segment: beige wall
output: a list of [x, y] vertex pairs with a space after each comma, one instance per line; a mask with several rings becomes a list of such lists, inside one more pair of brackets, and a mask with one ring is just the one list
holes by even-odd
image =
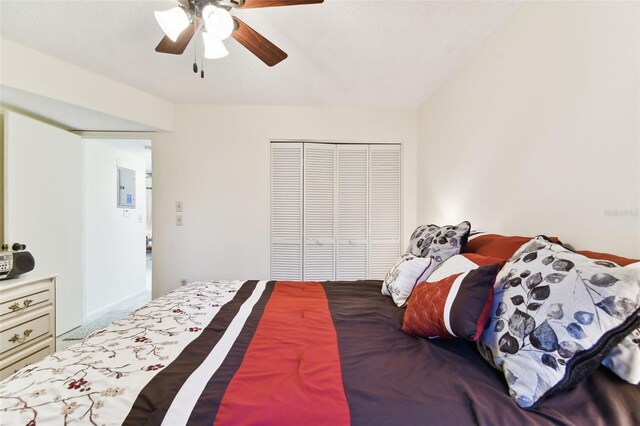
[[[153, 143], [153, 168], [154, 190], [153, 198], [154, 230], [153, 265], [153, 292], [155, 297], [177, 287], [181, 279], [268, 279], [270, 252], [270, 174], [269, 140], [311, 140], [361, 142], [401, 142], [403, 146], [403, 237], [407, 237], [415, 226], [416, 162], [416, 109], [321, 108], [183, 105], [176, 107], [175, 132], [157, 135]], [[184, 227], [175, 226], [175, 201], [183, 201]]]
[[577, 248], [611, 252], [627, 256], [640, 257], [640, 97], [640, 4], [636, 2], [530, 2], [525, 4], [487, 40], [475, 55], [431, 96], [419, 110], [418, 221], [446, 223], [469, 219], [474, 227], [493, 232], [529, 235], [541, 234], [556, 235]]

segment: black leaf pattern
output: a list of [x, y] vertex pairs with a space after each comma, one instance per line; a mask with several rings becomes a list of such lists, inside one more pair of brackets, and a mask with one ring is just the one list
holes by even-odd
[[536, 348], [542, 350], [546, 352], [552, 352], [557, 350], [558, 346], [558, 339], [556, 334], [552, 327], [547, 323], [549, 322], [545, 321], [531, 333], [529, 337], [531, 344]]
[[517, 353], [519, 349], [519, 345], [517, 340], [507, 332], [502, 336], [501, 336], [498, 343], [500, 351], [511, 354]]
[[573, 337], [577, 339], [583, 339], [588, 336], [586, 334], [580, 325], [575, 323], [570, 323], [566, 328], [567, 332]]
[[569, 359], [575, 355], [575, 353], [584, 349], [579, 343], [572, 341], [563, 341], [559, 343], [558, 353], [561, 357]]
[[541, 249], [545, 247], [547, 245], [542, 243], [532, 240], [525, 248], [523, 252], [526, 253], [530, 253]]
[[555, 273], [551, 273], [545, 277], [545, 281], [553, 284], [561, 282], [566, 276], [565, 274]]
[[588, 312], [583, 311], [579, 311], [574, 314], [574, 319], [580, 324], [584, 325], [588, 325], [592, 323], [595, 314]]
[[550, 295], [550, 287], [548, 286], [541, 286], [534, 288], [531, 292], [531, 296], [536, 300], [546, 300]]
[[494, 329], [495, 332], [499, 332], [503, 330], [504, 328], [504, 320], [501, 319], [496, 322]]
[[523, 280], [519, 277], [516, 277], [509, 280], [509, 284], [513, 287], [517, 287], [517, 286], [521, 285], [522, 281]]
[[558, 370], [558, 363], [556, 360], [556, 358], [549, 354], [543, 354], [541, 360], [543, 364], [555, 370]]
[[509, 319], [509, 329], [511, 333], [515, 336], [519, 338], [523, 338], [531, 333], [535, 328], [535, 321], [532, 316], [518, 309], [516, 309]]
[[525, 302], [523, 296], [519, 295], [517, 295], [512, 297], [511, 298], [512, 303], [516, 306], [520, 305]]
[[636, 310], [636, 305], [634, 301], [625, 297], [608, 296], [601, 300], [600, 302], [596, 303], [596, 306], [601, 309], [614, 318], [618, 318], [622, 319], [628, 316]]
[[612, 268], [618, 266], [615, 263], [607, 261], [600, 260], [593, 262], [596, 264], [610, 268]]
[[607, 273], [598, 273], [600, 274], [595, 274], [588, 280], [594, 285], [600, 287], [609, 287], [619, 281], [619, 279]]
[[575, 265], [572, 261], [561, 259], [557, 259], [559, 260], [554, 261], [552, 265], [552, 268], [557, 271], [566, 272], [570, 271]]
[[536, 259], [537, 257], [537, 251], [536, 253], [535, 251], [528, 254], [523, 257], [523, 262], [528, 263]]
[[554, 256], [549, 256], [545, 258], [541, 261], [542, 264], [546, 266], [554, 261]]
[[527, 305], [527, 309], [531, 311], [535, 311], [543, 304], [532, 302]]
[[502, 315], [503, 314], [507, 311], [507, 305], [503, 302], [499, 302], [497, 307], [495, 315], [498, 316]]
[[535, 287], [541, 283], [543, 279], [541, 274], [542, 273], [538, 272], [535, 274], [530, 276], [526, 281], [526, 287], [530, 289]]
[[520, 277], [523, 278], [524, 278], [528, 277], [531, 273], [531, 271], [529, 270], [524, 270], [524, 271], [520, 273]]

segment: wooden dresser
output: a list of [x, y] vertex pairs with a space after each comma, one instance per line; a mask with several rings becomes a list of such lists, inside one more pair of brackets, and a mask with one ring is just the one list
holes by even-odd
[[56, 275], [26, 275], [22, 277], [0, 281], [0, 381], [27, 365], [38, 361], [55, 351], [55, 293]]

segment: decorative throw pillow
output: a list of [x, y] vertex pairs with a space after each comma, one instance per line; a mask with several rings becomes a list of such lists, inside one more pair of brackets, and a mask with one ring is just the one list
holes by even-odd
[[[626, 381], [633, 384], [640, 384], [640, 326], [623, 339], [601, 363], [606, 366], [621, 378]], [[640, 268], [640, 262], [628, 265], [627, 268]]]
[[440, 227], [436, 225], [422, 225], [416, 228], [411, 237], [409, 246], [406, 252], [421, 257], [433, 257], [436, 264], [440, 264], [450, 257], [459, 253], [464, 249], [471, 227], [469, 221], [464, 221], [457, 225], [449, 225]]
[[505, 264], [505, 260], [492, 257], [478, 255], [471, 253], [466, 253], [453, 256], [441, 264], [426, 280], [428, 282], [436, 282], [444, 279], [452, 275], [467, 272], [482, 266], [494, 264], [499, 264], [501, 268]]
[[609, 352], [640, 324], [640, 270], [620, 267], [605, 261], [592, 260], [550, 242], [544, 237], [537, 237], [521, 247], [498, 274], [494, 290], [494, 299], [491, 315], [478, 346], [482, 356], [503, 372], [512, 397], [522, 408], [532, 408], [545, 397], [572, 386], [594, 371]]
[[397, 306], [401, 307], [405, 305], [407, 300], [417, 283], [427, 278], [433, 271], [436, 265], [431, 258], [423, 258], [415, 256], [411, 254], [405, 254], [394, 264], [386, 276], [382, 286], [382, 295], [391, 296]]
[[409, 299], [402, 326], [403, 331], [408, 334], [430, 338], [440, 337], [445, 338], [452, 338], [459, 337], [475, 342], [480, 336], [490, 313], [493, 297], [493, 284], [499, 269], [499, 264], [492, 264], [461, 273], [454, 274], [436, 282], [430, 283], [425, 281], [418, 284]]
[[[514, 236], [508, 236], [496, 234], [481, 234], [473, 238], [469, 238], [466, 246], [463, 252], [479, 254], [485, 256], [489, 256], [506, 260], [510, 259], [517, 250], [532, 239], [532, 237]], [[559, 240], [555, 237], [550, 237], [550, 242], [559, 243]]]

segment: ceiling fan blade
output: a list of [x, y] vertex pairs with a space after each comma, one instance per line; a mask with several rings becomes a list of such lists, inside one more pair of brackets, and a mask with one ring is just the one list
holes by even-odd
[[244, 3], [238, 7], [243, 8], [261, 8], [268, 7], [285, 6], [289, 6], [311, 4], [316, 4], [323, 3], [324, 0], [244, 0]]
[[182, 54], [191, 40], [195, 33], [196, 29], [194, 25], [190, 25], [179, 35], [178, 39], [174, 42], [166, 36], [160, 42], [155, 49], [157, 52], [178, 55]]
[[233, 18], [236, 24], [236, 29], [232, 32], [232, 37], [265, 63], [270, 67], [275, 65], [287, 58], [287, 54], [246, 24], [236, 17]]

